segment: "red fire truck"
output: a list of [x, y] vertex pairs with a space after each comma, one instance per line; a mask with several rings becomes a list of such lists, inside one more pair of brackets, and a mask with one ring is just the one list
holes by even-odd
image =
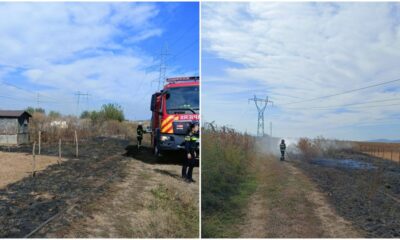
[[167, 83], [162, 90], [153, 94], [151, 100], [151, 107], [152, 115], [151, 124], [152, 146], [154, 150], [154, 154], [158, 156], [164, 152], [169, 151], [176, 151], [183, 148], [184, 138], [187, 133], [190, 123], [195, 122], [199, 122], [199, 77], [175, 77], [173, 78], [167, 78]]

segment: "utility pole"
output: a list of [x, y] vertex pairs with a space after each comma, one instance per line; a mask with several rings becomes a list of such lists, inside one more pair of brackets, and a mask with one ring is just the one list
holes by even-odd
[[258, 111], [258, 117], [257, 132], [257, 136], [259, 137], [263, 137], [265, 133], [264, 130], [264, 113], [266, 108], [268, 104], [269, 103], [273, 104], [273, 102], [268, 100], [268, 95], [265, 99], [257, 98], [255, 94], [254, 97], [255, 98], [250, 98], [249, 101], [254, 101]]
[[37, 98], [36, 99], [37, 105], [37, 109], [39, 109], [40, 101], [40, 95], [41, 94], [37, 93]]
[[158, 90], [160, 90], [166, 78], [166, 73], [167, 65], [166, 60], [167, 62], [167, 56], [169, 55], [168, 50], [168, 46], [165, 44], [160, 54], [160, 71], [158, 85]]
[[82, 93], [79, 91], [75, 93], [75, 96], [77, 96], [77, 111], [76, 115], [79, 116], [80, 108], [79, 110], [80, 101], [80, 97], [82, 96], [86, 96], [86, 98], [87, 100], [89, 95], [87, 92], [86, 94]]
[[270, 138], [272, 138], [272, 122], [270, 122]]

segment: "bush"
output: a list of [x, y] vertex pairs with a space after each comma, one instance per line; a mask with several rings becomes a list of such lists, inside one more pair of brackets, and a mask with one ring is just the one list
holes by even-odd
[[304, 159], [307, 160], [311, 160], [318, 155], [318, 150], [316, 146], [311, 139], [307, 138], [300, 138], [297, 145], [298, 148], [302, 154]]

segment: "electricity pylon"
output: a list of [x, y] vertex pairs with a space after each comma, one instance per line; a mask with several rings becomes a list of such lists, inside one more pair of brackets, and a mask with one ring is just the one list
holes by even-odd
[[265, 99], [257, 98], [255, 94], [254, 97], [255, 98], [250, 98], [249, 101], [254, 101], [258, 111], [258, 117], [257, 132], [257, 136], [260, 137], [264, 136], [264, 113], [266, 108], [268, 104], [269, 103], [273, 104], [273, 102], [268, 99], [268, 95]]
[[165, 82], [166, 77], [167, 63], [167, 56], [169, 55], [168, 50], [168, 45], [165, 44], [160, 54], [160, 71], [158, 85], [158, 90], [160, 90], [162, 86]]

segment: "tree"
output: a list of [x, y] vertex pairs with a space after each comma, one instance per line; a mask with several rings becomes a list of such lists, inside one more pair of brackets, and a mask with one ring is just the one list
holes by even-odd
[[91, 113], [88, 111], [83, 111], [80, 116], [81, 119], [87, 119], [91, 118]]
[[114, 104], [110, 103], [108, 104], [104, 104], [101, 109], [100, 114], [105, 120], [116, 120], [120, 122], [124, 121], [125, 119], [123, 111], [121, 106], [117, 104]]
[[26, 110], [28, 113], [32, 115], [35, 111], [36, 110], [32, 107], [28, 107]]
[[50, 111], [48, 114], [49, 117], [54, 119], [62, 117], [61, 116], [61, 114], [59, 112], [55, 111]]
[[93, 111], [89, 113], [90, 117], [90, 118], [92, 121], [93, 122], [99, 122], [97, 121], [102, 120], [101, 112]]
[[42, 108], [37, 108], [29, 107], [25, 110], [32, 115], [32, 114], [36, 112], [40, 113], [45, 114], [45, 110]]
[[36, 112], [40, 113], [45, 114], [45, 109], [41, 108], [35, 108], [35, 112]]

